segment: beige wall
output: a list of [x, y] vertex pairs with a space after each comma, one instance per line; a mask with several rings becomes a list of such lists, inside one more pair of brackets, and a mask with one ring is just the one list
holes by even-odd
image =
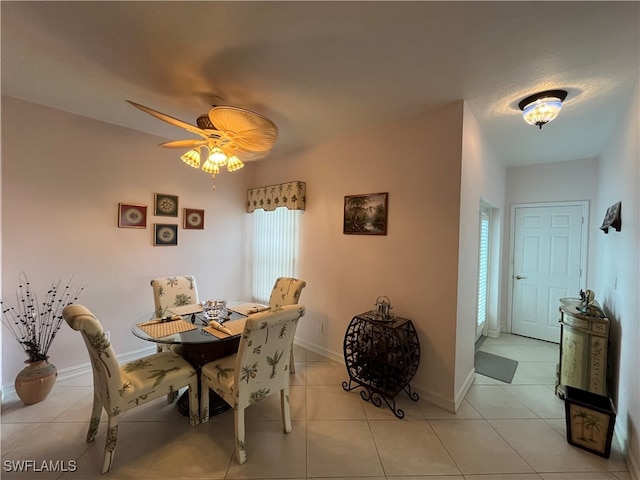
[[[151, 347], [149, 343], [135, 338], [130, 331], [131, 324], [142, 315], [153, 310], [153, 298], [149, 281], [153, 277], [186, 273], [196, 275], [200, 295], [218, 297], [245, 296], [249, 294], [245, 273], [247, 215], [245, 211], [246, 189], [252, 177], [252, 167], [233, 174], [222, 174], [217, 191], [212, 193], [210, 176], [182, 165], [175, 151], [163, 150], [157, 146], [163, 139], [9, 98], [2, 97], [2, 273], [4, 295], [12, 296], [21, 270], [26, 272], [37, 291], [44, 291], [54, 279], [74, 277], [74, 283], [86, 285], [79, 301], [91, 308], [111, 333], [112, 342], [119, 354]], [[179, 206], [205, 209], [205, 231], [179, 229], [179, 245], [175, 247], [153, 247], [153, 223], [180, 223], [183, 218], [153, 217], [153, 196], [155, 192], [179, 195]], [[79, 335], [64, 324], [50, 351], [51, 361], [61, 370], [89, 361]], [[117, 202], [143, 203], [149, 205], [147, 230], [117, 228]], [[26, 357], [13, 338], [5, 332], [3, 339], [3, 385], [11, 384]]]
[[594, 228], [599, 227], [608, 207], [618, 201], [622, 202], [622, 227], [620, 232], [610, 229], [608, 234], [597, 231], [595, 245], [596, 255], [593, 283], [596, 295], [612, 322], [611, 331], [611, 354], [613, 365], [613, 377], [611, 391], [617, 410], [616, 435], [626, 440], [629, 448], [628, 461], [630, 470], [635, 474], [634, 478], [640, 478], [640, 339], [640, 148], [639, 144], [640, 132], [639, 110], [640, 100], [640, 84], [637, 84], [626, 114], [620, 121], [611, 140], [601, 157], [597, 174], [598, 180], [598, 193], [595, 210], [598, 221]]
[[[257, 178], [264, 184], [295, 180], [307, 181], [307, 209], [304, 214], [300, 258], [300, 275], [307, 283], [302, 299], [309, 310], [298, 328], [297, 340], [323, 349], [337, 356], [342, 354], [344, 334], [351, 317], [372, 308], [377, 296], [385, 295], [390, 298], [395, 314], [413, 319], [421, 345], [421, 364], [412, 385], [427, 399], [452, 410], [454, 395], [457, 269], [460, 199], [460, 169], [463, 104], [458, 102], [405, 121], [338, 139], [291, 158], [266, 160], [257, 166]], [[344, 195], [389, 192], [388, 236], [343, 235], [342, 230]], [[316, 333], [316, 323], [324, 323], [324, 334]]]

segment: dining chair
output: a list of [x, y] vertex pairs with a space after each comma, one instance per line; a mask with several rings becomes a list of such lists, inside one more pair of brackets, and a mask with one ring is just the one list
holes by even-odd
[[[303, 289], [306, 285], [305, 281], [289, 277], [278, 277], [275, 282], [272, 291], [270, 295], [269, 304], [271, 308], [288, 305], [298, 304]], [[295, 364], [293, 350], [293, 348], [290, 355], [290, 372], [291, 374], [295, 373]]]
[[[199, 303], [196, 280], [194, 276], [184, 276], [161, 277], [150, 280], [153, 291], [156, 317], [162, 317], [166, 315], [169, 308]], [[179, 354], [182, 352], [182, 347], [178, 345], [173, 345], [158, 343], [157, 348], [158, 351], [172, 350]], [[169, 396], [167, 401], [172, 402], [176, 398]]]
[[289, 387], [290, 377], [286, 360], [290, 354], [298, 321], [305, 312], [304, 306], [298, 304], [269, 309], [247, 317], [237, 353], [218, 359], [203, 366], [200, 373], [201, 389], [201, 422], [207, 422], [209, 418], [208, 390], [213, 390], [229, 404], [234, 410], [236, 457], [238, 464], [246, 463], [245, 420], [245, 409], [272, 394], [280, 392], [282, 423], [285, 434], [291, 432], [291, 420], [289, 400]]
[[118, 427], [121, 416], [127, 411], [173, 392], [178, 392], [180, 388], [188, 387], [190, 404], [190, 422], [193, 427], [200, 423], [198, 404], [198, 378], [196, 370], [185, 360], [176, 353], [169, 351], [160, 352], [123, 364], [118, 364], [115, 353], [100, 322], [87, 307], [77, 304], [72, 304], [65, 307], [62, 312], [63, 317], [73, 330], [80, 331], [87, 347], [93, 372], [93, 385], [94, 393], [92, 411], [86, 440], [91, 443], [95, 438], [99, 427], [102, 408], [107, 413], [108, 421], [102, 473], [108, 472], [112, 466], [118, 433]]

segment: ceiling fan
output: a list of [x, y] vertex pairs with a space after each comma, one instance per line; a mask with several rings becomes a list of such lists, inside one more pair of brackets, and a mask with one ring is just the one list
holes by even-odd
[[[132, 101], [126, 100], [133, 106], [161, 120], [200, 136], [200, 139], [175, 140], [159, 144], [165, 148], [190, 149], [180, 157], [187, 164], [211, 174], [214, 181], [222, 166], [226, 166], [228, 171], [234, 171], [244, 167], [243, 161], [252, 161], [267, 157], [276, 140], [278, 132], [276, 125], [269, 119], [262, 115], [242, 108], [230, 106], [213, 106], [208, 113], [198, 117], [195, 126]], [[206, 154], [206, 160], [201, 164], [201, 151], [204, 147]]]

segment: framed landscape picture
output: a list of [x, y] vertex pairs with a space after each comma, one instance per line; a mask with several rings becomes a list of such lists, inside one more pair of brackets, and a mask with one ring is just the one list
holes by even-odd
[[204, 210], [198, 209], [185, 208], [183, 216], [183, 229], [204, 229]]
[[174, 195], [157, 193], [154, 194], [155, 216], [165, 216], [178, 217], [178, 196]]
[[178, 224], [154, 224], [154, 246], [176, 246], [178, 242]]
[[343, 234], [368, 235], [387, 235], [388, 203], [388, 192], [376, 193], [346, 196], [344, 198], [344, 207]]
[[139, 204], [119, 203], [118, 206], [118, 227], [123, 228], [146, 228], [147, 224], [147, 206]]

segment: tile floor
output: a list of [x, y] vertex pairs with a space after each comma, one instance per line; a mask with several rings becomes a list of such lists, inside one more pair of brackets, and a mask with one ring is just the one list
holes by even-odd
[[[87, 375], [59, 382], [45, 402], [26, 407], [16, 398], [6, 400], [1, 417], [2, 479], [115, 479], [300, 479], [309, 478], [343, 480], [353, 476], [361, 480], [514, 480], [631, 480], [617, 442], [608, 460], [573, 447], [566, 442], [563, 403], [553, 392], [558, 351], [555, 345], [503, 333], [499, 340], [487, 339], [480, 349], [520, 361], [512, 385], [478, 375], [456, 416], [422, 401], [411, 402], [403, 393], [397, 398], [407, 417], [397, 420], [388, 409], [375, 407], [359, 398], [358, 390], [346, 393], [340, 383], [347, 378], [345, 367], [296, 347], [297, 370], [291, 386], [293, 433], [282, 435], [277, 395], [247, 409], [248, 462], [241, 466], [235, 462], [232, 411], [228, 411], [193, 429], [174, 407], [159, 400], [128, 412], [122, 420], [113, 469], [105, 476], [100, 475], [105, 427], [104, 421], [95, 443], [84, 443], [92, 398], [91, 378]], [[40, 471], [14, 472], [19, 460], [33, 460]]]

